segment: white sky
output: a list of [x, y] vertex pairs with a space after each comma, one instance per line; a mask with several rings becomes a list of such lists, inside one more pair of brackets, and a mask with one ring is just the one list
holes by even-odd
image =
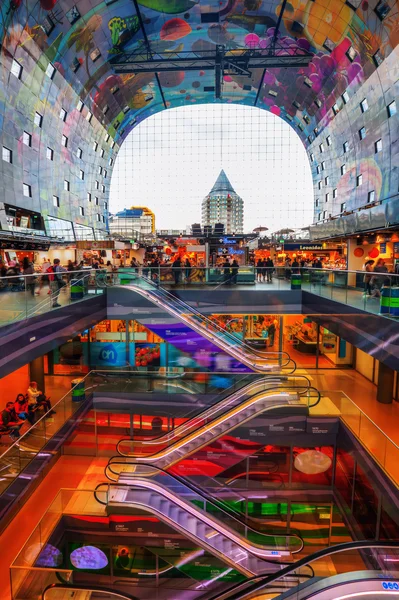
[[201, 221], [201, 202], [213, 185], [222, 167], [236, 191], [244, 199], [244, 231], [249, 232], [259, 225], [266, 226], [272, 231], [287, 227], [294, 228], [309, 225], [313, 220], [313, 188], [309, 161], [299, 137], [286, 122], [265, 110], [232, 104], [209, 104], [165, 110], [146, 119], [132, 131], [120, 149], [115, 165], [111, 182], [110, 213], [132, 206], [147, 206], [155, 212], [157, 229], [185, 229], [186, 225]]

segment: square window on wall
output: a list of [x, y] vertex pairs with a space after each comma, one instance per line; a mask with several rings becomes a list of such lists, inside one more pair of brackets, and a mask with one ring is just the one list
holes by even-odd
[[93, 115], [89, 110], [86, 116], [86, 120], [90, 123], [91, 123]]
[[375, 202], [375, 191], [373, 190], [368, 192], [368, 202], [371, 203]]
[[73, 5], [70, 10], [65, 13], [65, 15], [71, 25], [78, 21], [81, 16], [79, 11], [76, 5]]
[[49, 63], [46, 69], [46, 75], [51, 79], [53, 79], [54, 76], [56, 71], [55, 67], [50, 63]]
[[22, 66], [17, 60], [13, 59], [11, 68], [11, 72], [17, 79], [21, 79], [23, 68]]
[[327, 136], [326, 139], [327, 145], [329, 146], [333, 145], [332, 144], [331, 136]]
[[104, 184], [102, 184], [101, 189], [102, 189], [102, 193], [105, 193], [106, 189]]
[[104, 149], [101, 149], [101, 153], [100, 154], [101, 158], [104, 158], [105, 153]]
[[380, 21], [383, 21], [389, 13], [391, 9], [390, 5], [384, 0], [379, 0], [374, 10], [378, 17]]
[[332, 107], [332, 109], [334, 113], [334, 115], [337, 115], [339, 111], [339, 108], [337, 104], [335, 103]]
[[87, 195], [87, 199], [90, 203], [92, 199], [91, 193], [88, 192]]
[[23, 183], [23, 195], [26, 197], [32, 197], [32, 189], [30, 185], [28, 184]]
[[84, 216], [84, 207], [79, 206], [81, 207], [79, 207], [79, 212], [80, 216]]
[[322, 142], [319, 146], [319, 149], [322, 154], [324, 151], [324, 145]]
[[361, 109], [362, 113], [365, 113], [368, 109], [368, 103], [366, 98], [364, 98], [360, 104]]
[[395, 115], [397, 111], [396, 106], [396, 102], [395, 100], [391, 102], [387, 107], [388, 116], [389, 118]]
[[53, 161], [54, 153], [53, 149], [49, 147], [47, 147], [46, 152], [46, 158], [49, 160]]
[[66, 191], [70, 191], [70, 182], [68, 180], [64, 180], [64, 190]]
[[355, 59], [357, 55], [356, 51], [353, 46], [350, 46], [346, 53], [345, 53], [350, 62], [353, 62]]
[[12, 164], [12, 153], [11, 149], [7, 148], [8, 147], [3, 146], [2, 151], [2, 160], [8, 163]]
[[98, 191], [99, 187], [99, 182], [97, 179], [95, 182], [95, 189], [97, 189]]
[[80, 169], [79, 172], [79, 178], [82, 180], [84, 180], [85, 176], [84, 171]]
[[341, 175], [344, 175], [346, 172], [346, 164], [342, 164], [344, 165], [341, 165]]
[[361, 174], [357, 176], [356, 181], [356, 186], [358, 187], [362, 185], [362, 174]]
[[98, 143], [95, 141], [93, 144], [93, 150], [96, 152], [98, 148]]
[[99, 206], [99, 198], [97, 197], [95, 197], [95, 205], [98, 206]]
[[346, 91], [341, 95], [343, 96], [341, 96], [344, 103], [345, 104], [347, 104], [349, 101], [349, 95], [347, 91]]
[[62, 135], [62, 146], [67, 147], [68, 145], [68, 137], [64, 135]]
[[80, 100], [79, 99], [77, 106], [77, 110], [80, 112], [82, 112], [84, 105], [84, 103]]
[[328, 194], [327, 192], [325, 196], [325, 201], [326, 203], [329, 202], [330, 196], [329, 192]]
[[382, 151], [382, 140], [380, 139], [375, 142], [375, 153], [378, 153]]
[[341, 203], [340, 207], [340, 211], [341, 213], [345, 211], [346, 209], [346, 203]]
[[65, 122], [67, 117], [67, 111], [64, 110], [66, 109], [61, 108], [59, 117], [60, 117], [61, 120]]
[[347, 153], [349, 150], [349, 143], [347, 140], [343, 145], [343, 149], [344, 153]]
[[314, 154], [312, 153], [310, 153], [310, 160], [313, 164], [314, 160]]
[[114, 162], [113, 158], [110, 158], [109, 161], [109, 166], [113, 167], [111, 166], [113, 166], [113, 162]]
[[333, 191], [333, 197], [334, 199], [337, 198], [337, 189], [336, 187]]
[[32, 135], [29, 133], [25, 131], [23, 133], [23, 144], [29, 147], [31, 147], [32, 143]]
[[329, 184], [329, 176], [326, 176], [325, 179], [325, 185], [328, 186]]
[[53, 195], [53, 206], [58, 208], [60, 206], [59, 197], [55, 195]]
[[47, 36], [50, 36], [55, 27], [55, 25], [53, 21], [49, 15], [46, 15], [41, 24], [41, 26]]
[[41, 129], [43, 121], [43, 117], [40, 113], [36, 112], [35, 113], [34, 122], [36, 126], [40, 127]]
[[322, 181], [319, 181], [318, 184], [318, 189], [321, 190], [322, 188]]
[[78, 147], [77, 150], [77, 156], [80, 160], [82, 157], [83, 153], [82, 149]]
[[100, 48], [96, 48], [92, 50], [89, 55], [92, 61], [93, 63], [101, 57], [101, 53], [99, 49]]
[[97, 214], [97, 221], [101, 221], [101, 215], [99, 214]]
[[366, 137], [366, 131], [365, 127], [363, 127], [359, 130], [358, 134], [359, 132], [359, 139], [362, 140]]

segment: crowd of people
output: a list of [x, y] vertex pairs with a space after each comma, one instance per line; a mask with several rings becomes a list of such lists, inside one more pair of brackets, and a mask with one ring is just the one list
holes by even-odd
[[31, 381], [25, 394], [19, 393], [14, 402], [10, 401], [6, 403], [4, 410], [0, 414], [0, 435], [8, 434], [13, 441], [19, 440], [21, 427], [26, 424], [33, 425], [41, 410], [47, 417], [56, 413], [52, 409], [50, 400], [43, 392], [38, 389], [37, 382]]

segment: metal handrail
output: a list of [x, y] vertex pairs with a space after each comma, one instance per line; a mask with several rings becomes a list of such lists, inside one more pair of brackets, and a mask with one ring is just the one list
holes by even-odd
[[[254, 403], [276, 393], [281, 392], [283, 386], [270, 388], [264, 392], [260, 392], [253, 397], [246, 400], [242, 403], [232, 408], [230, 408], [218, 415], [215, 420], [220, 420], [228, 416], [229, 413], [234, 411], [234, 409], [242, 409], [242, 405], [250, 400]], [[175, 442], [166, 447], [169, 451], [175, 445], [181, 446], [185, 444], [187, 439], [188, 438], [193, 435], [193, 433], [189, 433], [181, 438], [176, 442]], [[308, 387], [305, 391], [316, 391], [317, 399], [315, 403], [308, 405], [308, 409], [315, 406], [320, 402], [321, 394], [315, 387]], [[288, 394], [294, 392], [298, 389], [303, 389], [303, 386], [293, 386], [286, 388], [289, 390]], [[154, 454], [141, 457], [146, 460], [154, 458], [161, 452], [165, 452], [165, 449]], [[121, 440], [117, 443], [117, 450], [119, 454], [118, 446]], [[252, 415], [248, 418], [253, 418], [256, 416], [256, 412], [255, 415]], [[300, 405], [298, 404], [294, 406]]]
[[[358, 550], [370, 548], [390, 548], [399, 549], [399, 542], [385, 541], [356, 541], [337, 544], [333, 547], [325, 548], [303, 558], [277, 572], [252, 577], [243, 582], [236, 583], [229, 588], [212, 596], [204, 596], [198, 600], [245, 600], [249, 594], [259, 591], [268, 585], [288, 575], [290, 575], [303, 566], [308, 566], [313, 562], [322, 558], [350, 550]], [[249, 585], [248, 590], [242, 589]]]
[[291, 360], [295, 365], [295, 370], [296, 368], [295, 361], [290, 357], [288, 353], [284, 351], [280, 352], [262, 352], [258, 351], [245, 342], [240, 340], [228, 331], [221, 328], [218, 324], [211, 320], [197, 309], [180, 298], [176, 297], [167, 290], [166, 289], [156, 285], [152, 280], [142, 275], [138, 277], [155, 288], [155, 291], [161, 291], [169, 298], [185, 307], [188, 311], [196, 314], [205, 322], [210, 324], [213, 328], [218, 330], [225, 336], [229, 337], [237, 345], [247, 347], [249, 352], [258, 356], [261, 358], [268, 358], [268, 355], [272, 355], [272, 354], [284, 356], [288, 361], [287, 363], [281, 366], [287, 366]]
[[[174, 473], [173, 474], [160, 467], [151, 467], [152, 470], [154, 468], [158, 471], [170, 477], [183, 485], [202, 498], [206, 502], [214, 506], [220, 511], [224, 513], [227, 517], [232, 518], [236, 521], [244, 528], [251, 530], [253, 533], [267, 537], [273, 537], [294, 538], [300, 541], [300, 548], [295, 550], [291, 550], [291, 554], [301, 552], [304, 547], [304, 541], [301, 535], [296, 533], [288, 534], [271, 534], [262, 532], [247, 524], [241, 517], [241, 513], [233, 508], [226, 508], [218, 499], [211, 496], [204, 490], [193, 483], [188, 481], [184, 478]], [[117, 475], [119, 474], [112, 470], [112, 464], [127, 464], [119, 461], [111, 462], [115, 457], [111, 457], [104, 469], [105, 476], [111, 481], [113, 481], [107, 474], [108, 467], [113, 474]], [[143, 467], [142, 463], [127, 463], [135, 467], [137, 466]], [[137, 473], [138, 476], [145, 477], [145, 473]]]
[[[266, 386], [268, 381], [274, 382], [274, 379], [278, 379], [281, 377], [282, 381], [280, 382], [283, 387], [291, 387], [285, 382], [289, 381], [289, 376], [269, 376], [261, 379], [254, 382], [252, 381], [235, 391], [229, 395], [225, 395], [220, 401], [210, 406], [172, 430], [150, 440], [140, 440], [136, 442], [138, 446], [144, 446], [162, 443], [162, 438], [165, 438], [169, 436], [176, 437], [180, 434], [180, 430], [188, 429], [196, 425], [195, 421], [204, 419], [207, 412], [211, 413], [218, 410], [224, 402], [230, 402], [238, 395], [242, 393], [242, 395], [249, 393], [250, 388], [264, 385]], [[303, 392], [298, 392], [299, 395], [304, 395], [311, 389], [315, 389], [310, 384], [310, 380], [305, 376], [300, 375], [298, 376], [293, 375], [294, 379], [302, 379], [306, 380], [307, 384]], [[121, 438], [117, 445], [117, 450], [119, 453], [118, 445], [125, 442], [132, 441], [131, 438]], [[269, 388], [261, 390], [259, 392], [276, 389], [276, 388], [271, 387]]]

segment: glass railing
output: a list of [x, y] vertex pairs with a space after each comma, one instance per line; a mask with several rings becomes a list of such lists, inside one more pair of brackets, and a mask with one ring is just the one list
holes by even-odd
[[[107, 283], [107, 272], [102, 269], [89, 269], [81, 271], [67, 271], [55, 274], [45, 273], [37, 273], [26, 275], [20, 273], [0, 278], [0, 326], [25, 319], [72, 304], [91, 297], [96, 294], [104, 293]], [[49, 280], [50, 276], [54, 278], [53, 282]]]
[[[93, 528], [93, 539], [90, 528], [95, 521], [99, 522], [106, 517], [104, 506], [95, 499], [95, 490], [79, 489], [75, 490], [61, 489], [12, 564], [10, 571], [12, 598], [16, 600], [35, 600], [43, 596], [49, 600], [63, 598], [62, 592], [78, 597], [78, 590], [92, 592], [95, 598], [107, 598], [97, 593], [111, 589], [114, 594], [130, 600], [133, 586], [137, 590], [145, 588], [150, 597], [158, 597], [157, 589], [163, 587], [163, 597], [178, 598], [178, 594], [191, 589], [195, 595], [202, 589], [207, 589], [207, 582], [213, 578], [227, 586], [243, 580], [243, 576], [210, 553], [187, 540], [182, 544], [175, 540], [170, 540], [169, 536], [154, 518], [144, 519], [142, 512], [130, 507], [129, 516], [132, 523], [136, 521], [143, 538], [149, 537], [149, 543], [125, 537], [115, 544], [115, 533], [110, 540], [109, 531], [103, 531], [106, 537], [100, 542], [98, 527]], [[64, 516], [73, 521], [74, 516], [78, 517], [79, 528], [84, 529], [84, 540], [74, 546], [66, 542], [64, 535], [68, 529], [68, 522], [63, 521]], [[73, 560], [73, 550], [82, 547], [81, 556]], [[102, 564], [97, 564], [100, 556]]]
[[331, 392], [323, 391], [323, 395], [331, 399], [340, 412], [340, 418], [345, 424], [363, 444], [373, 457], [397, 485], [399, 485], [399, 447], [376, 423], [344, 393], [339, 391], [333, 391]]
[[[399, 569], [399, 542], [381, 541], [360, 541], [336, 545], [319, 551], [307, 557], [301, 559], [277, 572], [240, 583], [234, 585], [220, 593], [210, 593], [201, 595], [199, 600], [260, 600], [282, 594], [291, 600], [298, 600], [313, 596], [319, 600], [325, 598], [361, 598], [365, 596], [372, 598], [382, 597], [384, 590], [392, 590], [390, 596], [397, 596]], [[293, 588], [291, 576], [306, 565], [312, 567], [315, 576], [308, 580], [303, 587]], [[345, 594], [345, 585], [355, 582], [354, 589], [348, 590], [355, 593]], [[372, 582], [378, 582], [374, 587]], [[317, 588], [312, 586], [317, 583]], [[305, 590], [310, 590], [308, 595]]]
[[[245, 287], [249, 284], [255, 284], [256, 289], [269, 290], [303, 290], [375, 314], [380, 314], [387, 317], [399, 317], [399, 276], [393, 273], [374, 271], [367, 273], [363, 271], [304, 267], [289, 268], [279, 264], [270, 269], [264, 268], [260, 269], [251, 265], [239, 267], [237, 281], [235, 276], [224, 274], [224, 267], [194, 267], [186, 273], [186, 269], [182, 268], [174, 271], [171, 266], [165, 266], [134, 269], [128, 268], [121, 269], [114, 275], [113, 282], [123, 285], [137, 284], [143, 276], [157, 286], [172, 291], [175, 296], [179, 289], [195, 289], [207, 286], [210, 292], [223, 286], [229, 286], [229, 290], [236, 286]], [[241, 273], [249, 276], [240, 278]], [[179, 272], [178, 278], [172, 274]], [[200, 277], [197, 273], [203, 273]]]
[[[46, 412], [36, 411], [34, 415], [40, 414], [35, 423], [25, 431], [20, 430], [20, 436], [16, 441], [12, 441], [6, 429], [0, 433], [5, 443], [9, 437], [10, 446], [0, 454], [0, 495], [4, 493], [11, 484], [28, 468], [32, 461], [38, 457], [44, 460], [51, 456], [52, 450], [44, 451], [46, 445], [74, 415], [89, 399], [91, 391], [87, 377], [79, 380], [76, 384], [71, 386], [71, 390], [55, 403], [53, 403], [51, 411]], [[28, 479], [35, 477], [35, 473], [30, 473], [24, 477]], [[23, 427], [29, 423], [25, 421]]]

